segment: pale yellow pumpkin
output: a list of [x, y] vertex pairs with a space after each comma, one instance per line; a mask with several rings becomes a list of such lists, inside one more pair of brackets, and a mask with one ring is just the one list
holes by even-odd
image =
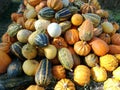
[[120, 81], [120, 66], [116, 68], [112, 73], [114, 78]]

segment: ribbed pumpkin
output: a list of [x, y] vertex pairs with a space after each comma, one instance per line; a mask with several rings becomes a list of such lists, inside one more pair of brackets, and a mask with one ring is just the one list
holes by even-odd
[[118, 33], [116, 33], [112, 35], [111, 38], [111, 43], [113, 44], [120, 45], [120, 34]]
[[118, 61], [116, 57], [111, 54], [107, 54], [105, 55], [100, 57], [100, 66], [103, 67], [108, 71], [112, 71], [118, 67]]
[[56, 65], [52, 67], [52, 74], [54, 77], [55, 78], [58, 80], [65, 78], [66, 78], [66, 73], [65, 68], [61, 65]]
[[46, 7], [45, 7], [41, 9], [38, 14], [43, 18], [46, 19], [50, 19], [54, 18], [55, 12], [52, 8]]
[[109, 49], [109, 47], [107, 43], [101, 39], [96, 37], [94, 37], [89, 43], [89, 44], [92, 48], [92, 49], [96, 55], [101, 56], [106, 55], [104, 54], [108, 53]]
[[47, 0], [47, 6], [55, 10], [56, 11], [57, 11], [63, 8], [63, 5], [62, 0]]
[[79, 36], [80, 40], [88, 41], [92, 39], [93, 35], [93, 30], [94, 28], [92, 22], [88, 19], [86, 20], [85, 20], [79, 28], [78, 31], [79, 29]]
[[41, 60], [38, 68], [35, 75], [35, 80], [36, 84], [42, 86], [46, 86], [50, 84], [52, 76], [51, 67], [52, 69], [51, 65], [51, 62], [46, 58], [45, 58]]
[[79, 31], [75, 29], [70, 29], [66, 31], [64, 35], [66, 42], [71, 45], [75, 44], [78, 40], [79, 42]]
[[6, 42], [5, 44], [5, 42], [1, 42], [0, 45], [0, 50], [6, 52], [4, 53], [9, 53], [11, 44], [10, 42]]
[[103, 33], [98, 37], [103, 40], [108, 44], [112, 43], [111, 42], [111, 36], [109, 34]]
[[98, 35], [102, 34], [103, 30], [101, 25], [97, 26], [99, 27], [94, 28], [93, 32], [94, 36], [100, 36]]
[[114, 54], [114, 55], [117, 59], [119, 64], [120, 64], [120, 54]]
[[73, 58], [71, 53], [68, 48], [60, 48], [58, 51], [58, 58], [61, 64], [68, 70], [73, 71], [72, 69], [74, 64]]
[[95, 13], [96, 12], [96, 8], [92, 3], [91, 5], [89, 1], [88, 3], [84, 3], [81, 7], [80, 9], [81, 13], [85, 14], [86, 13]]
[[41, 2], [43, 0], [27, 0], [27, 1], [30, 5], [35, 6]]
[[120, 81], [120, 76], [119, 78], [120, 72], [120, 66], [118, 66], [112, 73], [114, 78]]
[[90, 76], [90, 70], [87, 66], [83, 65], [78, 65], [74, 70], [74, 77], [73, 77], [75, 82], [76, 82], [78, 85], [83, 86], [89, 83], [90, 82], [90, 78], [91, 74]]
[[36, 47], [31, 45], [32, 44], [26, 43], [22, 48], [22, 53], [24, 57], [28, 59], [32, 59], [36, 57], [37, 55], [37, 51]]
[[12, 60], [10, 56], [6, 53], [5, 52], [0, 50], [0, 74], [5, 73], [6, 72], [8, 67]]
[[16, 22], [18, 24], [22, 25], [23, 28], [25, 28], [25, 24], [26, 20], [24, 17], [24, 16], [20, 17], [19, 17]]
[[38, 47], [43, 47], [47, 46], [49, 42], [49, 38], [48, 38], [47, 34], [43, 33], [38, 34], [35, 38], [35, 45], [40, 46]]
[[66, 46], [68, 46], [66, 41], [65, 41], [63, 37], [60, 36], [60, 37], [53, 38], [52, 43], [56, 48], [68, 47]]
[[25, 59], [25, 58], [22, 53], [22, 48], [24, 45], [24, 44], [18, 41], [18, 42], [13, 43], [10, 48], [12, 53], [16, 56], [21, 60], [24, 61]]
[[31, 31], [34, 31], [35, 29], [34, 22], [35, 24], [36, 19], [29, 18], [31, 19], [27, 19], [25, 22], [25, 28]]
[[96, 27], [100, 24], [101, 18], [99, 15], [92, 13], [84, 13], [86, 14], [82, 14], [85, 19], [90, 19], [92, 22], [94, 26], [95, 27]]
[[57, 83], [54, 88], [54, 90], [77, 90], [75, 88], [75, 84], [69, 79], [66, 78], [62, 79], [59, 81]]
[[89, 54], [91, 50], [91, 47], [90, 46], [87, 42], [83, 41], [79, 41], [75, 43], [74, 46], [74, 50], [77, 54], [81, 56], [85, 56]]

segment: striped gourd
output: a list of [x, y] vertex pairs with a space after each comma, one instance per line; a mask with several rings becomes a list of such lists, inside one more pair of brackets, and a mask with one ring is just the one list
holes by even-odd
[[68, 8], [64, 8], [55, 13], [55, 19], [58, 21], [62, 21], [67, 20], [71, 17], [72, 13], [71, 12]]
[[81, 15], [86, 19], [90, 19], [92, 22], [94, 26], [95, 27], [96, 27], [100, 24], [101, 20], [101, 17], [99, 15], [92, 13], [86, 13]]
[[58, 58], [61, 64], [68, 70], [72, 71], [72, 68], [74, 64], [72, 55], [70, 51], [68, 51], [70, 50], [66, 48], [62, 48], [58, 50]]
[[39, 47], [43, 47], [47, 46], [49, 42], [49, 38], [48, 38], [47, 34], [43, 33], [38, 34], [35, 38], [35, 44], [39, 46]]
[[24, 56], [22, 54], [22, 48], [24, 45], [24, 44], [18, 41], [18, 42], [13, 43], [10, 48], [11, 48], [11, 52], [21, 60], [23, 61], [26, 60]]
[[52, 76], [51, 70], [52, 66], [51, 68], [51, 62], [46, 58], [45, 58], [41, 60], [38, 68], [35, 75], [35, 81], [37, 85], [44, 86], [48, 86], [46, 85], [50, 84]]
[[46, 7], [42, 8], [39, 12], [39, 14], [42, 18], [46, 19], [50, 19], [54, 18], [55, 12], [52, 8]]

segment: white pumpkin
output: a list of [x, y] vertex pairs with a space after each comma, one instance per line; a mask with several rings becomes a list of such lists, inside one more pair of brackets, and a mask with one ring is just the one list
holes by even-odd
[[38, 31], [47, 30], [47, 28], [50, 23], [50, 21], [43, 19], [38, 19], [37, 22], [36, 20], [34, 25], [36, 30]]
[[61, 31], [61, 26], [57, 23], [52, 23], [48, 25], [47, 30], [48, 34], [52, 37], [57, 37], [61, 35], [62, 29]]
[[107, 21], [105, 21], [100, 25], [102, 25], [103, 31], [106, 33], [112, 33], [114, 29], [113, 25], [111, 25], [113, 24]]

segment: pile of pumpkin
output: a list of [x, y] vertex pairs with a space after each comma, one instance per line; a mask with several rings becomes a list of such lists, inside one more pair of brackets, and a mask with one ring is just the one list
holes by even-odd
[[[12, 22], [8, 27], [7, 31], [3, 35], [1, 39], [0, 48], [0, 88], [7, 90], [12, 90], [11, 88], [17, 87], [22, 88], [22, 86], [28, 89], [25, 90], [44, 90], [47, 88], [50, 90], [54, 89], [55, 90], [81, 90], [75, 86], [85, 87], [85, 86], [90, 85], [91, 80], [92, 80], [98, 83], [103, 83], [102, 89], [107, 90], [119, 90], [120, 88], [120, 44], [119, 24], [117, 22], [109, 20], [110, 16], [108, 12], [102, 8], [97, 0], [88, 0], [90, 1], [84, 0], [25, 0], [18, 11], [11, 14], [11, 18]], [[52, 82], [53, 77], [55, 81], [53, 87], [48, 87]], [[1, 78], [5, 78], [6, 76], [6, 80]], [[29, 77], [33, 77], [32, 79]], [[19, 90], [18, 88], [15, 90]], [[26, 76], [22, 75], [25, 74]], [[7, 74], [7, 76], [4, 75]]]

